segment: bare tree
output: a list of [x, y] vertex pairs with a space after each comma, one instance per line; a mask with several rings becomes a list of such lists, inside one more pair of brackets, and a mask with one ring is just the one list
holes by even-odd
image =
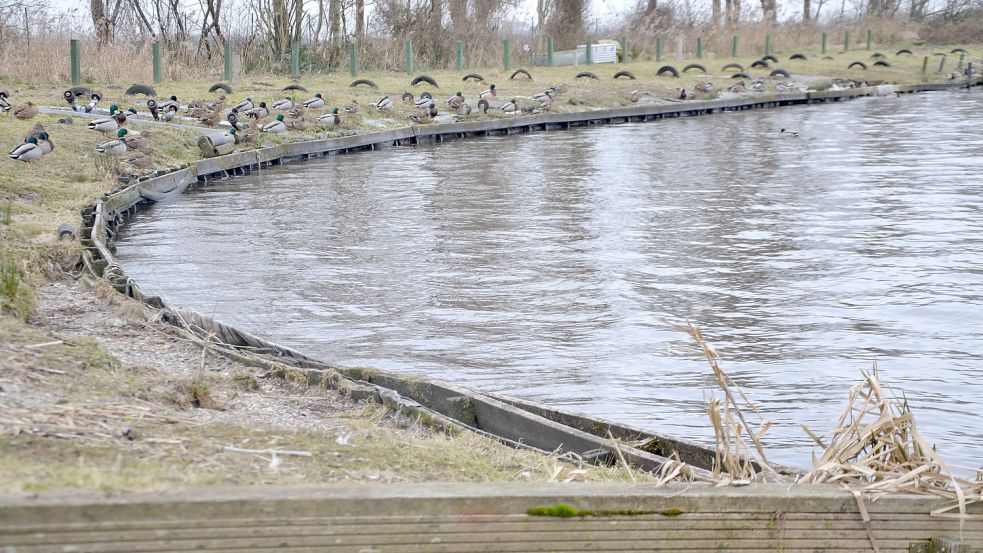
[[802, 23], [806, 25], [810, 24], [811, 18], [811, 0], [803, 0], [803, 6]]
[[584, 32], [584, 24], [585, 0], [556, 0], [554, 34], [558, 37], [558, 41], [562, 47], [573, 47], [583, 38]]
[[777, 24], [777, 5], [776, 0], [760, 0], [764, 19], [767, 22], [773, 24]]
[[93, 24], [98, 40], [100, 46], [104, 46], [110, 42], [114, 34], [116, 25], [122, 13], [123, 0], [90, 0], [90, 13]]

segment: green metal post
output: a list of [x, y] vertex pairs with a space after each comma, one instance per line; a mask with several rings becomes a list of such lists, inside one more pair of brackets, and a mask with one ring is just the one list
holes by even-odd
[[872, 43], [873, 35], [872, 30], [867, 29], [867, 38], [866, 45], [869, 52], [872, 48]]
[[162, 79], [161, 76], [161, 59], [160, 44], [156, 42], [152, 45], [153, 79], [154, 83], [160, 83]]
[[850, 39], [850, 35], [849, 31], [845, 31], [844, 46], [844, 52], [848, 52], [849, 51]]
[[827, 33], [823, 31], [821, 38], [822, 43], [821, 48], [821, 52], [824, 56], [827, 52]]
[[662, 60], [662, 40], [659, 36], [656, 39], [656, 61], [659, 62]]
[[358, 63], [357, 46], [354, 42], [350, 44], [350, 73], [352, 77], [356, 77], [358, 74]]
[[547, 63], [549, 67], [554, 67], [554, 54], [553, 37], [547, 37]]
[[925, 56], [923, 60], [922, 72], [924, 75], [927, 71], [927, 65], [929, 60], [929, 56]]
[[589, 66], [593, 63], [592, 46], [591, 42], [592, 42], [590, 37], [588, 37], [586, 43], [586, 62]]
[[299, 63], [299, 43], [296, 39], [291, 42], [291, 76], [295, 78], [300, 76]]
[[697, 41], [697, 50], [696, 55], [697, 59], [702, 59], [703, 55], [703, 45], [702, 38], [698, 36]]
[[464, 66], [463, 61], [463, 42], [457, 41], [455, 45], [455, 49], [456, 69], [458, 72], [463, 71]]
[[735, 34], [732, 38], [732, 43], [731, 54], [732, 58], [737, 56], [738, 48], [738, 38]]
[[228, 42], [224, 42], [224, 80], [229, 81], [232, 79], [232, 55], [231, 46]]
[[413, 71], [413, 49], [411, 40], [405, 40], [405, 55], [406, 71], [408, 75], [412, 75]]
[[962, 70], [964, 64], [965, 58], [965, 53], [961, 53], [960, 56], [957, 68], [958, 70]]
[[503, 39], [503, 64], [506, 71], [510, 70], [510, 43], [509, 39]]
[[941, 73], [944, 71], [944, 67], [946, 62], [947, 56], [943, 55], [940, 61], [938, 72]]
[[764, 50], [764, 55], [769, 55], [771, 52], [771, 42], [770, 35], [766, 35], [766, 38]]
[[622, 59], [622, 63], [627, 64], [630, 60], [630, 56], [628, 47], [629, 45], [627, 37], [622, 37], [621, 41]]
[[81, 82], [80, 55], [80, 44], [78, 39], [71, 39], [70, 44], [70, 55], [71, 77], [73, 86], [79, 86]]

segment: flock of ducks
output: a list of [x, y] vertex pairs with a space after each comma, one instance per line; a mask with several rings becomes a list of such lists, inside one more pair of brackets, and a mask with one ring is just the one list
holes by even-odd
[[[184, 112], [184, 116], [208, 127], [218, 127], [224, 119], [229, 125], [228, 130], [208, 135], [208, 144], [230, 147], [256, 142], [262, 133], [284, 133], [291, 130], [304, 131], [314, 125], [324, 129], [332, 129], [342, 124], [342, 117], [355, 118], [360, 115], [360, 106], [357, 100], [324, 112], [328, 105], [320, 92], [305, 101], [297, 103], [289, 96], [273, 101], [270, 106], [264, 101], [256, 102], [250, 97], [228, 107], [224, 95], [214, 102], [196, 100], [184, 105], [173, 95], [166, 100], [148, 99], [147, 107], [154, 121], [173, 122]], [[515, 96], [502, 103], [496, 102], [498, 91], [492, 83], [489, 88], [476, 95], [474, 104], [459, 91], [442, 102], [426, 91], [417, 99], [409, 92], [402, 94], [402, 102], [416, 106], [418, 112], [408, 117], [413, 124], [429, 124], [440, 115], [437, 105], [446, 105], [448, 115], [456, 118], [470, 115], [476, 111], [486, 115], [492, 109], [509, 115], [550, 112], [558, 96], [568, 91], [566, 85], [551, 86], [531, 96], [533, 103], [524, 105]], [[135, 169], [153, 166], [153, 152], [148, 133], [135, 132], [126, 128], [127, 118], [139, 113], [133, 106], [125, 110], [114, 104], [110, 106], [108, 115], [89, 121], [87, 128], [102, 133], [107, 139], [94, 147], [96, 152], [120, 157], [124, 164]], [[10, 152], [10, 158], [21, 161], [35, 162], [54, 149], [49, 134], [37, 124], [25, 141]], [[38, 112], [38, 107], [31, 102], [15, 107], [10, 103], [8, 91], [0, 91], [0, 112], [9, 113], [19, 119], [32, 119]], [[70, 110], [81, 113], [93, 113], [102, 99], [102, 93], [90, 91], [88, 101], [80, 103], [78, 97], [70, 90], [64, 93]], [[742, 80], [727, 87], [728, 93], [765, 92], [766, 82], [764, 77], [747, 81]], [[846, 79], [832, 79], [830, 91], [867, 86], [867, 83]], [[807, 87], [794, 81], [781, 81], [773, 87], [778, 92], [808, 91]], [[373, 105], [377, 113], [393, 110], [394, 102], [392, 96], [385, 95]], [[694, 84], [693, 91], [706, 97], [716, 90], [714, 83], [707, 81]], [[650, 93], [633, 90], [625, 98], [635, 104]], [[693, 95], [684, 88], [676, 88], [676, 100], [687, 100]], [[779, 134], [784, 137], [798, 137], [798, 133], [783, 128]]]

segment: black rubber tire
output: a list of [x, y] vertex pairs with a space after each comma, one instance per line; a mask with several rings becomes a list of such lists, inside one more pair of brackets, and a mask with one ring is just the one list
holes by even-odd
[[574, 77], [578, 79], [581, 78], [588, 78], [594, 80], [599, 80], [599, 78], [593, 73], [588, 71], [584, 71], [579, 73]]
[[779, 68], [774, 70], [769, 73], [769, 77], [772, 77], [781, 76], [785, 78], [790, 78], [791, 76], [788, 71]]
[[888, 67], [892, 67], [892, 65], [888, 61], [883, 59], [879, 59], [872, 64], [873, 66]]
[[134, 84], [125, 90], [124, 95], [132, 95], [141, 94], [152, 97], [156, 96], [157, 94], [155, 90], [152, 86], [138, 84]]
[[800, 60], [807, 61], [808, 57], [803, 54], [799, 53], [796, 53], [791, 56], [790, 56], [789, 60]]
[[527, 70], [523, 69], [519, 69], [515, 70], [509, 78], [509, 80], [513, 80], [517, 77], [515, 76], [522, 74], [526, 76], [529, 80], [534, 80], [532, 76]]
[[759, 59], [770, 61], [773, 63], [778, 63], [778, 60], [776, 56], [770, 54], [766, 55]]
[[474, 73], [472, 73], [464, 76], [461, 80], [465, 82], [469, 80], [473, 80], [481, 82], [485, 81], [484, 77], [482, 75]]
[[659, 68], [657, 72], [656, 71], [656, 76], [661, 76], [668, 71], [673, 77], [677, 78], [681, 77], [679, 71], [672, 66], [668, 65]]
[[955, 48], [950, 51], [951, 54], [961, 53], [969, 55], [968, 54], [970, 53], [968, 51], [962, 48]]
[[833, 61], [834, 59], [833, 57], [829, 56], [824, 56], [822, 59], [825, 61]]
[[743, 71], [746, 69], [741, 64], [732, 62], [727, 64], [722, 67], [722, 71], [726, 71], [730, 69], [736, 69], [739, 71]]
[[878, 59], [884, 58], [888, 57], [884, 54], [879, 52], [875, 52], [875, 53], [871, 55], [871, 59]]
[[436, 88], [439, 88], [439, 86], [435, 80], [427, 75], [420, 75], [411, 80], [410, 86], [414, 86], [422, 82], [428, 83]]
[[229, 84], [221, 83], [216, 83], [211, 86], [208, 90], [208, 92], [214, 92], [220, 89], [225, 91], [226, 93], [231, 94], [233, 93], [233, 89]]
[[704, 75], [708, 73], [706, 69], [703, 65], [697, 63], [693, 63], [688, 65], [683, 68], [683, 73], [687, 73], [691, 69], [698, 69], [704, 73]]
[[366, 79], [359, 79], [352, 82], [349, 86], [352, 88], [356, 87], [360, 85], [365, 85], [371, 88], [376, 89], [380, 88], [373, 81]]
[[283, 91], [298, 91], [309, 92], [307, 88], [299, 84], [292, 84], [283, 88]]
[[613, 79], [617, 79], [621, 77], [627, 77], [631, 80], [636, 80], [636, 77], [633, 72], [626, 70], [622, 70], [617, 72], [613, 75]]
[[897, 51], [896, 56], [899, 56], [903, 54], [911, 55], [913, 54], [911, 50], [909, 49], [904, 48]]
[[66, 237], [70, 240], [75, 240], [75, 231], [73, 226], [67, 223], [58, 226], [57, 232], [59, 240], [66, 238]]
[[848, 65], [848, 69], [852, 69], [855, 65], [859, 65], [863, 70], [867, 70], [869, 68], [868, 67], [864, 62], [860, 61], [855, 61]]
[[[63, 94], [64, 99], [69, 102], [74, 102], [75, 96], [70, 90], [66, 90]], [[0, 96], [5, 97], [6, 97], [6, 91], [3, 91], [3, 94], [0, 94]]]
[[415, 100], [414, 96], [412, 93], [408, 92], [404, 92], [401, 97], [402, 101], [407, 102], [414, 102]]
[[770, 67], [767, 61], [762, 59], [760, 59], [755, 61], [749, 66], [752, 68], [768, 68]]
[[478, 101], [477, 105], [478, 109], [481, 113], [486, 114], [490, 106], [487, 100], [483, 99], [482, 99]]
[[90, 96], [93, 92], [91, 88], [85, 87], [72, 87], [65, 92], [71, 92], [75, 97], [84, 96]]
[[735, 79], [739, 78], [751, 78], [749, 74], [743, 71], [731, 75], [733, 76], [730, 77]]
[[420, 96], [420, 98], [424, 98], [431, 99], [432, 101], [433, 97], [432, 94], [428, 92], [423, 92]]

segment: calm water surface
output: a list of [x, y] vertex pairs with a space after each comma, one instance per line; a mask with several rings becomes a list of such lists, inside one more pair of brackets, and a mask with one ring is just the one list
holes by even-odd
[[[368, 152], [285, 166], [208, 187], [157, 205], [128, 226], [117, 246], [122, 264], [145, 290], [332, 362], [416, 372], [484, 390], [507, 393], [668, 433], [711, 441], [703, 400], [713, 388], [708, 369], [684, 336], [661, 323], [659, 317], [692, 321], [723, 354], [724, 366], [775, 423], [767, 441], [775, 460], [807, 467], [811, 447], [799, 424], [827, 432], [844, 406], [848, 389], [876, 359], [884, 380], [904, 390], [924, 432], [952, 464], [979, 465], [983, 447], [983, 135], [980, 131], [983, 96], [953, 93], [852, 101], [841, 104], [747, 112]], [[801, 131], [800, 139], [778, 139], [781, 126]]]

